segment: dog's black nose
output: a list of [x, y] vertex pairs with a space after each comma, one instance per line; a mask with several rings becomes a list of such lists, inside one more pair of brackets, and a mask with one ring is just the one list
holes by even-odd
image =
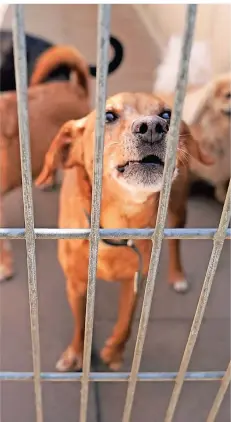
[[154, 142], [159, 141], [162, 137], [163, 134], [167, 133], [169, 127], [167, 122], [163, 119], [158, 116], [148, 116], [140, 118], [139, 118], [135, 120], [132, 124], [131, 130], [134, 135], [139, 135], [139, 137], [143, 138], [144, 141], [150, 142]]

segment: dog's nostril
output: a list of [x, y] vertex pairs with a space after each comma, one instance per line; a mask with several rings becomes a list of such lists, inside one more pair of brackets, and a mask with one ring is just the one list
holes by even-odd
[[146, 123], [142, 123], [140, 126], [139, 131], [140, 134], [145, 134], [148, 130], [148, 125]]
[[162, 125], [159, 123], [157, 123], [155, 129], [156, 133], [160, 134], [164, 133], [164, 129]]

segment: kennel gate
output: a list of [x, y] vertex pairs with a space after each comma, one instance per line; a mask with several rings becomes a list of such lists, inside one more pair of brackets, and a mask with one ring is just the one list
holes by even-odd
[[[128, 385], [122, 422], [130, 422], [132, 408], [137, 381], [147, 382], [176, 381], [166, 413], [164, 422], [173, 422], [174, 414], [184, 381], [221, 381], [219, 389], [206, 420], [208, 422], [214, 422], [225, 394], [229, 386], [231, 377], [231, 361], [225, 371], [203, 372], [191, 372], [187, 371], [200, 328], [224, 241], [231, 238], [229, 223], [231, 215], [231, 205], [230, 201], [231, 185], [230, 182], [218, 229], [164, 229], [170, 190], [170, 181], [174, 166], [183, 102], [186, 90], [188, 69], [197, 9], [197, 5], [188, 5], [187, 9], [181, 58], [178, 74], [175, 99], [168, 138], [163, 188], [161, 193], [156, 225], [156, 229], [99, 229], [99, 221], [101, 194], [104, 139], [104, 118], [106, 95], [111, 5], [98, 5], [97, 64], [96, 107], [96, 133], [94, 175], [94, 182], [92, 196], [91, 229], [36, 229], [34, 226], [28, 121], [27, 82], [23, 5], [13, 5], [13, 33], [20, 141], [25, 229], [0, 229], [0, 238], [17, 239], [26, 239], [28, 279], [33, 363], [33, 372], [0, 372], [0, 381], [34, 381], [36, 418], [36, 422], [43, 422], [41, 381], [81, 381], [80, 413], [79, 422], [86, 422], [88, 398], [89, 382], [114, 382], [127, 381]], [[85, 238], [90, 240], [90, 255], [89, 264], [83, 368], [82, 373], [53, 373], [40, 371], [40, 350], [35, 251], [35, 239], [59, 239], [62, 238]], [[98, 245], [100, 239], [151, 239], [153, 244], [141, 315], [132, 365], [130, 373], [121, 372], [111, 373], [90, 372], [90, 367], [93, 327]], [[194, 318], [178, 373], [139, 372], [140, 365], [154, 289], [161, 247], [163, 238], [200, 239], [213, 239], [213, 247]]]

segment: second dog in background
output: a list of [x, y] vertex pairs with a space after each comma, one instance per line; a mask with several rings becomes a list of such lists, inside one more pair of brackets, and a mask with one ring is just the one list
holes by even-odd
[[[28, 93], [29, 122], [32, 176], [36, 177], [41, 170], [46, 152], [48, 151], [50, 144], [56, 133], [65, 122], [71, 119], [78, 119], [83, 117], [90, 112], [89, 78], [89, 70], [87, 62], [81, 54], [74, 48], [66, 46], [57, 46], [49, 49], [39, 57], [32, 75], [31, 82]], [[17, 106], [17, 101], [16, 92], [13, 91], [2, 94], [0, 100], [0, 118], [1, 122], [0, 131], [0, 146], [1, 150], [0, 171], [0, 207], [2, 204], [2, 195], [21, 185], [21, 171]], [[0, 281], [13, 276], [13, 265], [12, 254], [7, 240], [0, 240]], [[71, 69], [75, 76], [75, 81], [58, 81], [46, 83], [42, 83], [50, 73], [61, 65], [65, 65]], [[47, 181], [47, 186], [52, 186], [55, 181], [55, 175]], [[0, 209], [0, 218], [1, 228], [4, 224], [3, 211]]]
[[[215, 163], [208, 167], [190, 157], [190, 167], [192, 174], [192, 179], [203, 179], [215, 187], [215, 197], [219, 202], [223, 203], [225, 199], [227, 188], [227, 183], [231, 176], [230, 147], [231, 111], [231, 73], [223, 74], [213, 78], [210, 61], [209, 52], [206, 48], [206, 44], [202, 42], [198, 42], [193, 45], [189, 71], [188, 89], [186, 94], [183, 111], [182, 118], [189, 126], [192, 134], [197, 141], [203, 154], [211, 158]], [[165, 57], [157, 72], [157, 77], [154, 86], [154, 92], [166, 101], [173, 106], [176, 77], [180, 55], [181, 39], [173, 37], [170, 41]]]

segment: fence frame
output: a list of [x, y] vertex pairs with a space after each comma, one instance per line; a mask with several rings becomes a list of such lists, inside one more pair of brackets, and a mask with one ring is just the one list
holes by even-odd
[[[13, 35], [20, 143], [25, 229], [0, 228], [0, 239], [25, 239], [27, 252], [28, 284], [30, 311], [32, 349], [33, 359], [33, 372], [0, 372], [0, 381], [34, 381], [36, 416], [36, 422], [43, 422], [41, 383], [46, 381], [81, 382], [80, 422], [87, 422], [87, 413], [89, 382], [128, 382], [128, 386], [122, 422], [130, 422], [135, 391], [137, 382], [160, 382], [175, 381], [164, 422], [172, 422], [184, 381], [215, 381], [220, 380], [221, 384], [207, 418], [207, 422], [214, 422], [231, 379], [231, 363], [229, 363], [226, 371], [202, 372], [187, 372], [191, 357], [198, 335], [225, 239], [231, 239], [231, 230], [228, 226], [231, 216], [231, 205], [230, 200], [231, 186], [230, 182], [218, 229], [164, 229], [170, 192], [170, 182], [175, 161], [180, 122], [187, 83], [188, 67], [196, 18], [197, 5], [187, 5], [182, 53], [178, 74], [175, 100], [168, 137], [168, 144], [164, 169], [163, 188], [161, 192], [156, 225], [156, 229], [120, 229], [116, 230], [100, 229], [99, 224], [102, 182], [104, 138], [104, 119], [107, 83], [107, 71], [111, 4], [98, 5], [97, 66], [96, 97], [96, 132], [94, 174], [94, 180], [92, 198], [91, 229], [36, 229], [34, 225], [28, 120], [27, 75], [23, 10], [23, 5], [13, 5]], [[90, 256], [89, 263], [83, 369], [83, 373], [64, 373], [40, 372], [40, 352], [35, 247], [35, 239], [59, 239], [63, 238], [90, 239]], [[131, 371], [130, 373], [95, 373], [90, 371], [96, 280], [96, 273], [99, 239], [151, 239], [153, 244], [148, 275], [145, 290], [136, 344]], [[164, 238], [201, 239], [212, 239], [213, 247], [197, 307], [178, 373], [139, 372], [140, 364], [153, 296], [161, 246]]]

